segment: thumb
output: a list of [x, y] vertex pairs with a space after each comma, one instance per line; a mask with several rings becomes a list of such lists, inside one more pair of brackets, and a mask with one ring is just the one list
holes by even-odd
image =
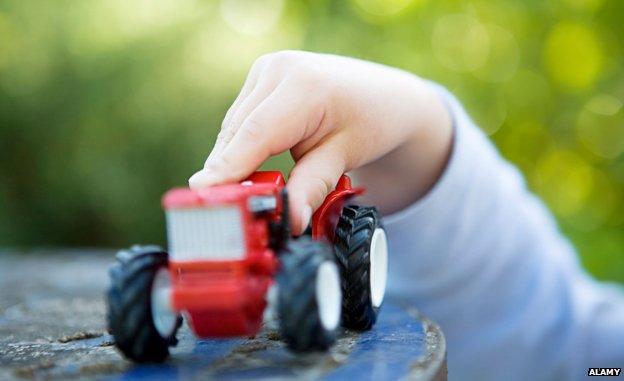
[[296, 164], [290, 174], [287, 187], [289, 193], [292, 227], [293, 233], [297, 235], [302, 234], [309, 224], [313, 213], [323, 202], [325, 198], [335, 187], [340, 177], [345, 171], [344, 161], [336, 147], [326, 146], [320, 146], [304, 155]]

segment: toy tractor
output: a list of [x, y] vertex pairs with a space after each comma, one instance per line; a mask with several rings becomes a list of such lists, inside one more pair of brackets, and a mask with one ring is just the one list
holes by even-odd
[[127, 358], [139, 362], [162, 362], [169, 355], [169, 347], [177, 344], [176, 333], [184, 317], [195, 335], [202, 338], [253, 336], [261, 329], [264, 314], [271, 310], [277, 315], [282, 338], [293, 351], [325, 350], [334, 342], [340, 323], [348, 329], [365, 330], [373, 326], [384, 297], [387, 272], [387, 247], [386, 236], [375, 207], [343, 205], [352, 197], [364, 191], [360, 188], [352, 188], [350, 180], [345, 174], [312, 217], [311, 229], [298, 238], [291, 238], [287, 194], [283, 175], [278, 171], [255, 172], [241, 183], [213, 186], [198, 190], [174, 189], [165, 194], [162, 201], [166, 213], [169, 253], [156, 246], [134, 246], [117, 254], [117, 262], [110, 270], [111, 284], [107, 294], [108, 325], [118, 348]]

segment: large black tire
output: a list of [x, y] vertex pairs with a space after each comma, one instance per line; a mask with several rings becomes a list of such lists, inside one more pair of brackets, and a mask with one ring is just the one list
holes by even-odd
[[151, 290], [155, 275], [159, 269], [167, 266], [168, 256], [162, 249], [156, 246], [134, 246], [128, 250], [122, 250], [117, 255], [117, 262], [110, 269], [110, 286], [107, 292], [107, 318], [109, 330], [114, 337], [116, 346], [128, 359], [138, 362], [161, 362], [165, 360], [169, 353], [168, 347], [177, 344], [175, 334], [182, 321], [178, 316], [175, 329], [170, 337], [163, 338], [155, 328], [152, 317], [151, 304]]
[[334, 248], [342, 279], [342, 321], [345, 328], [357, 330], [368, 330], [375, 324], [380, 306], [375, 306], [372, 301], [371, 290], [371, 246], [373, 235], [377, 229], [383, 229], [378, 212], [375, 207], [350, 205], [344, 207], [335, 231]]
[[[305, 235], [295, 240], [290, 240], [284, 247], [280, 253], [281, 267], [277, 277], [278, 291], [278, 313], [282, 338], [291, 350], [298, 352], [321, 350], [327, 350], [335, 341], [340, 318], [339, 305], [337, 306], [335, 327], [328, 329], [322, 322], [317, 301], [317, 278], [321, 265], [329, 263], [335, 267], [335, 262], [329, 246], [323, 243], [315, 241]], [[336, 278], [336, 294], [340, 295], [340, 290], [338, 270], [334, 267]], [[336, 303], [340, 303], [339, 295]]]

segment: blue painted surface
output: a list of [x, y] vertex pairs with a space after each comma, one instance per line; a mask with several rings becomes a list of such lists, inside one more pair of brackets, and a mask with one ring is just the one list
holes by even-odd
[[355, 347], [345, 365], [337, 368], [326, 376], [324, 380], [390, 380], [402, 378], [408, 373], [410, 365], [425, 354], [425, 335], [422, 323], [406, 313], [403, 309], [394, 305], [386, 305], [379, 316], [379, 320], [372, 330], [362, 333], [359, 337]]
[[181, 338], [179, 345], [172, 351], [172, 355], [168, 362], [164, 364], [154, 365], [135, 365], [122, 375], [113, 379], [129, 381], [134, 380], [162, 380], [191, 379], [202, 373], [203, 370], [210, 367], [215, 361], [227, 355], [235, 348], [244, 342], [244, 339], [212, 340], [196, 340], [191, 337]]
[[296, 355], [285, 349], [283, 345], [273, 342], [265, 348], [245, 354], [235, 354], [235, 349], [249, 342], [245, 339], [219, 340], [196, 340], [189, 335], [181, 339], [178, 347], [173, 351], [171, 359], [164, 365], [140, 365], [134, 366], [116, 380], [130, 380], [146, 379], [155, 380], [196, 379], [212, 378], [226, 380], [288, 378], [297, 378], [303, 375], [328, 380], [390, 380], [404, 377], [409, 372], [409, 366], [425, 353], [424, 332], [423, 323], [409, 315], [403, 308], [387, 303], [382, 309], [377, 323], [373, 329], [356, 336], [355, 342], [345, 361], [337, 362], [328, 354]]

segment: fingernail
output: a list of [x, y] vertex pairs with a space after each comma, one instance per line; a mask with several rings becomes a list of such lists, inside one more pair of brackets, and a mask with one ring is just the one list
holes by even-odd
[[310, 221], [312, 214], [312, 210], [310, 206], [306, 204], [303, 208], [301, 216], [301, 225], [302, 229], [301, 231], [302, 233], [306, 230], [310, 223]]
[[191, 188], [198, 188], [212, 185], [217, 183], [217, 179], [215, 175], [211, 172], [204, 169], [202, 169], [190, 177], [188, 181]]

